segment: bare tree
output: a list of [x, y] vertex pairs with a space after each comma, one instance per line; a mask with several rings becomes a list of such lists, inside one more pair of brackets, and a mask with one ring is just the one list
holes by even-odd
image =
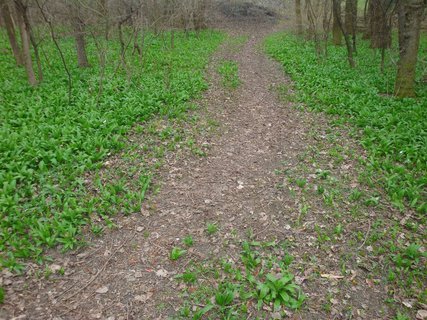
[[411, 97], [415, 96], [415, 71], [417, 62], [419, 45], [420, 31], [423, 14], [427, 6], [427, 0], [401, 0], [398, 6], [399, 32], [399, 56], [398, 69], [395, 86], [395, 94], [399, 97]]

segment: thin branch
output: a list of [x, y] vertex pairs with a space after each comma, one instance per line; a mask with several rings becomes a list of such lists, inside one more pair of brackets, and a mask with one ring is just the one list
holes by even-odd
[[43, 18], [48, 25], [50, 30], [51, 37], [59, 53], [62, 63], [67, 74], [68, 80], [68, 98], [70, 104], [72, 100], [72, 81], [71, 74], [66, 63], [65, 58], [62, 51], [56, 38], [55, 32], [51, 21], [49, 20], [44, 11], [38, 0], [35, 0], [36, 3], [43, 17]]

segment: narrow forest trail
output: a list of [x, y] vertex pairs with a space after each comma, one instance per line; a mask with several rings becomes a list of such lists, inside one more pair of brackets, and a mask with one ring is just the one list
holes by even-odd
[[[318, 221], [325, 212], [311, 204], [313, 215], [303, 227], [294, 228], [301, 204], [296, 197], [277, 188], [283, 177], [278, 176], [276, 169], [298, 167], [301, 152], [309, 147], [314, 138], [309, 135], [313, 123], [326, 126], [320, 115], [303, 113], [279, 99], [279, 91], [290, 84], [279, 65], [264, 55], [261, 47], [263, 38], [274, 30], [272, 26], [256, 25], [236, 33], [248, 36], [248, 41], [237, 47], [225, 45], [217, 54], [210, 68], [211, 85], [200, 103], [207, 108], [205, 114], [219, 123], [219, 132], [200, 137], [200, 142], [209, 147], [206, 157], [189, 156], [170, 160], [162, 169], [160, 193], [150, 196], [140, 215], [120, 218], [119, 227], [94, 240], [90, 246], [74, 255], [65, 254], [54, 263], [64, 267], [65, 275], [42, 280], [20, 278], [12, 284], [15, 298], [6, 305], [7, 317], [21, 319], [167, 319], [175, 315], [183, 303], [179, 293], [184, 286], [174, 278], [186, 269], [192, 261], [215, 261], [222, 257], [238, 258], [241, 248], [240, 243], [250, 235], [254, 240], [275, 240], [293, 242], [291, 249], [297, 265], [295, 271], [300, 283], [311, 276], [308, 271], [316, 268], [316, 274], [339, 272], [339, 263], [331, 258], [331, 252], [313, 246], [316, 232], [306, 226]], [[292, 316], [296, 319], [329, 319], [321, 304], [327, 295], [338, 295], [347, 301], [336, 314], [336, 319], [348, 319], [342, 313], [346, 305], [362, 312], [355, 319], [381, 319], [382, 294], [362, 282], [355, 290], [344, 284], [340, 287], [333, 278], [329, 279], [315, 279], [301, 285], [307, 295], [308, 307]], [[216, 73], [217, 63], [223, 59], [230, 59], [238, 62], [241, 85], [235, 91], [223, 88]], [[176, 261], [171, 261], [170, 254], [173, 247], [184, 247], [181, 239], [192, 235], [194, 244], [185, 255]], [[219, 230], [210, 236], [206, 230], [207, 223], [215, 223]], [[256, 318], [249, 313], [248, 319]], [[318, 256], [319, 260], [308, 259]]]

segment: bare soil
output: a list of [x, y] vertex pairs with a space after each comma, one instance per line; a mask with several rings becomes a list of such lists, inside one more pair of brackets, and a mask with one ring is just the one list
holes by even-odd
[[[7, 299], [0, 313], [1, 319], [167, 319], [175, 314], [181, 305], [180, 284], [173, 278], [185, 269], [190, 260], [212, 260], [219, 257], [239, 256], [239, 243], [248, 238], [249, 230], [254, 239], [288, 241], [291, 245], [291, 253], [295, 258], [294, 272], [308, 299], [302, 311], [287, 314], [293, 319], [387, 319], [391, 316], [384, 302], [387, 289], [366, 275], [370, 268], [362, 269], [352, 250], [364, 249], [363, 242], [352, 248], [347, 243], [346, 233], [351, 229], [370, 230], [369, 215], [375, 213], [367, 209], [365, 220], [348, 227], [334, 244], [323, 246], [316, 243], [317, 232], [314, 227], [327, 228], [335, 223], [333, 213], [318, 200], [308, 200], [311, 214], [301, 218], [302, 191], [277, 188], [278, 184], [286, 184], [283, 177], [277, 174], [277, 170], [286, 169], [307, 175], [309, 181], [314, 179], [315, 165], [325, 164], [336, 176], [345, 176], [348, 183], [357, 184], [357, 175], [352, 171], [355, 165], [351, 157], [337, 165], [324, 153], [320, 152], [317, 159], [306, 151], [322, 142], [327, 144], [324, 134], [329, 128], [328, 121], [321, 115], [298, 110], [292, 103], [280, 99], [279, 91], [293, 86], [278, 64], [266, 57], [261, 48], [263, 38], [277, 28], [268, 23], [228, 30], [232, 35], [248, 35], [249, 41], [237, 48], [225, 44], [213, 59], [208, 71], [210, 86], [199, 104], [203, 107], [195, 113], [202, 118], [215, 120], [220, 125], [215, 133], [202, 133], [197, 136], [198, 143], [208, 149], [206, 158], [187, 153], [169, 155], [156, 181], [162, 186], [157, 194], [151, 194], [140, 214], [116, 219], [117, 228], [91, 239], [88, 246], [70, 254], [51, 253], [55, 259], [53, 265], [63, 267], [65, 275], [52, 274], [48, 279], [38, 278], [34, 275], [16, 276], [3, 272], [2, 281], [7, 291]], [[235, 90], [224, 89], [215, 68], [222, 59], [232, 59], [238, 63], [241, 86]], [[182, 238], [193, 235], [194, 245], [181, 260], [173, 261], [169, 258], [172, 247], [182, 246]], [[216, 223], [220, 230], [210, 237], [205, 230], [208, 222]], [[349, 273], [342, 277], [342, 254], [350, 255], [346, 262]], [[344, 202], [339, 209], [348, 210]]]

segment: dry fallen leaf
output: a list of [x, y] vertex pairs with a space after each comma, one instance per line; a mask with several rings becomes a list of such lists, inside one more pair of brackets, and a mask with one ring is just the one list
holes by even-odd
[[158, 269], [160, 270], [156, 271], [156, 276], [161, 277], [166, 277], [168, 276], [168, 272], [167, 271], [163, 269]]
[[105, 287], [101, 287], [96, 290], [96, 293], [100, 294], [104, 294], [108, 292], [109, 291], [108, 287], [104, 286]]
[[418, 310], [417, 314], [416, 315], [416, 319], [421, 320], [426, 320], [427, 318], [427, 310]]
[[414, 303], [416, 303], [416, 300], [412, 299], [413, 300], [406, 300], [402, 301], [402, 304], [408, 308], [413, 308]]
[[60, 270], [61, 270], [62, 267], [59, 265], [53, 264], [49, 266], [49, 270], [50, 268], [51, 272], [55, 272], [54, 273]]
[[134, 297], [134, 299], [135, 301], [144, 303], [150, 299], [153, 295], [153, 292], [150, 291], [143, 295], [138, 295]]
[[345, 277], [343, 276], [336, 275], [330, 274], [321, 274], [322, 279], [323, 278], [332, 279], [342, 279]]

